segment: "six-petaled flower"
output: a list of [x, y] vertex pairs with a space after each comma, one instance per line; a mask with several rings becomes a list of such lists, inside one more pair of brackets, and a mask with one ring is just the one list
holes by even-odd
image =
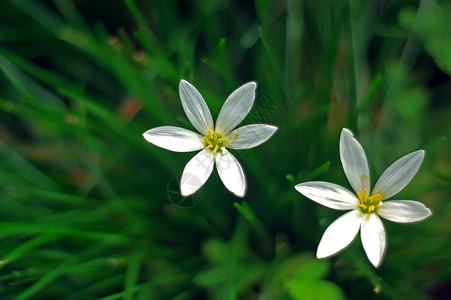
[[205, 101], [196, 88], [185, 80], [181, 80], [179, 89], [182, 105], [187, 117], [200, 134], [186, 129], [172, 126], [157, 127], [147, 131], [143, 135], [146, 140], [155, 145], [172, 151], [179, 152], [201, 151], [188, 162], [183, 172], [180, 183], [181, 195], [186, 196], [193, 194], [206, 182], [213, 170], [215, 164], [220, 178], [228, 190], [238, 197], [244, 197], [246, 190], [246, 178], [240, 163], [227, 149], [249, 149], [257, 146], [268, 140], [276, 131], [277, 127], [264, 124], [257, 124], [247, 125], [234, 129], [248, 114], [254, 102], [256, 86], [256, 82], [250, 82], [238, 88], [227, 98], [218, 116], [215, 126], [209, 109]]
[[318, 246], [317, 253], [317, 258], [327, 258], [337, 253], [349, 245], [355, 237], [360, 229], [362, 245], [369, 260], [376, 268], [380, 266], [386, 249], [386, 236], [384, 228], [379, 216], [394, 222], [405, 223], [420, 221], [430, 216], [432, 212], [420, 202], [409, 200], [399, 200], [385, 201], [399, 192], [409, 183], [418, 170], [424, 157], [424, 150], [413, 152], [402, 157], [395, 162], [384, 172], [376, 183], [371, 194], [370, 187], [370, 177], [368, 165], [364, 150], [348, 129], [343, 129], [340, 138], [340, 156], [345, 174], [355, 194], [340, 186], [332, 183], [320, 181], [305, 182], [295, 186], [297, 191], [314, 201], [327, 207], [339, 210], [352, 210], [334, 221], [325, 231]]

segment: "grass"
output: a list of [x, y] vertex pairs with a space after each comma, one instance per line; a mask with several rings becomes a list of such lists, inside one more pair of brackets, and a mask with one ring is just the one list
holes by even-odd
[[[244, 4], [228, 1], [158, 1], [118, 0], [107, 3], [63, 0], [46, 1], [8, 0], [0, 3], [0, 170], [0, 294], [2, 299], [357, 299], [443, 299], [449, 293], [450, 263], [448, 256], [450, 228], [450, 124], [451, 108], [449, 99], [451, 65], [449, 27], [451, 6], [437, 1], [276, 1], [258, 0]], [[420, 201], [433, 210], [433, 217], [421, 223], [405, 225], [384, 222], [389, 243], [386, 257], [379, 270], [371, 267], [357, 238], [347, 250], [328, 260], [317, 260], [314, 255], [323, 231], [340, 213], [320, 206], [296, 192], [293, 185], [308, 180], [325, 180], [349, 187], [339, 161], [338, 140], [342, 127], [353, 130], [367, 153], [373, 179], [402, 155], [423, 148], [427, 155], [415, 179], [396, 197]], [[248, 193], [245, 199], [237, 199], [225, 189], [216, 172], [198, 193], [184, 200], [178, 195], [177, 182], [192, 153], [174, 153], [153, 146], [142, 139], [142, 133], [151, 128], [168, 125], [194, 129], [183, 112], [178, 93], [178, 82], [184, 77], [200, 90], [216, 119], [225, 98], [240, 85], [251, 80], [258, 82], [257, 101], [244, 123], [267, 123], [279, 126], [277, 134], [261, 147], [234, 153], [243, 165], [248, 179]]]

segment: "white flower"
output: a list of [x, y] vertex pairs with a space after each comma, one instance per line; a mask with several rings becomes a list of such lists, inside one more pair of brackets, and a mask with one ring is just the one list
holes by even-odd
[[326, 258], [334, 255], [349, 245], [361, 228], [361, 241], [367, 257], [376, 268], [380, 266], [386, 247], [386, 237], [384, 228], [379, 216], [394, 222], [405, 223], [420, 221], [430, 216], [432, 212], [420, 202], [408, 200], [400, 200], [384, 201], [399, 192], [409, 183], [418, 170], [424, 157], [424, 150], [416, 151], [402, 157], [392, 164], [381, 176], [374, 187], [373, 192], [370, 194], [370, 181], [369, 170], [364, 150], [348, 129], [343, 129], [340, 138], [340, 156], [344, 171], [349, 182], [354, 190], [355, 194], [340, 186], [332, 183], [317, 181], [301, 183], [295, 186], [296, 190], [312, 200], [327, 207], [339, 210], [352, 210], [334, 221], [325, 231], [318, 246], [317, 253], [317, 258]]
[[217, 119], [215, 128], [210, 111], [205, 101], [196, 88], [185, 80], [180, 80], [179, 91], [183, 108], [190, 121], [200, 134], [182, 128], [170, 126], [156, 127], [142, 134], [147, 141], [157, 146], [176, 152], [188, 152], [203, 149], [187, 163], [181, 178], [181, 195], [186, 196], [193, 194], [206, 182], [213, 170], [215, 163], [219, 175], [227, 189], [237, 196], [244, 197], [246, 190], [246, 178], [240, 163], [227, 149], [249, 149], [257, 146], [268, 140], [276, 131], [277, 127], [264, 124], [255, 124], [243, 126], [233, 130], [248, 114], [253, 104], [255, 98], [256, 82], [250, 82], [236, 89], [225, 101]]

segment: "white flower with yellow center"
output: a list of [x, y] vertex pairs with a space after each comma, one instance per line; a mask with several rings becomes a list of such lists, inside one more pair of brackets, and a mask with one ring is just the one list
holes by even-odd
[[181, 179], [180, 188], [182, 196], [187, 196], [193, 194], [206, 182], [213, 170], [215, 163], [219, 175], [226, 188], [238, 197], [244, 197], [246, 190], [246, 178], [240, 163], [227, 149], [249, 149], [257, 146], [268, 140], [276, 131], [277, 127], [264, 124], [255, 124], [243, 126], [233, 130], [248, 114], [254, 102], [255, 97], [256, 83], [252, 82], [247, 83], [235, 90], [226, 100], [220, 112], [215, 126], [209, 109], [205, 101], [196, 88], [185, 80], [180, 80], [179, 91], [183, 108], [192, 125], [198, 130], [199, 134], [189, 130], [172, 126], [156, 127], [142, 134], [147, 141], [157, 146], [176, 152], [186, 152], [202, 150], [189, 161], [185, 167]]
[[362, 245], [369, 260], [376, 268], [380, 266], [386, 247], [386, 237], [384, 228], [379, 216], [394, 222], [405, 223], [420, 221], [430, 216], [432, 212], [420, 202], [409, 200], [400, 200], [384, 201], [399, 192], [409, 183], [418, 170], [424, 157], [424, 150], [416, 151], [404, 156], [396, 161], [383, 173], [370, 194], [370, 178], [368, 165], [364, 150], [348, 129], [343, 129], [340, 138], [340, 156], [344, 171], [349, 182], [354, 190], [355, 194], [340, 186], [332, 183], [316, 181], [302, 183], [295, 186], [296, 190], [305, 196], [318, 203], [333, 209], [342, 210], [352, 210], [334, 221], [325, 231], [318, 246], [317, 253], [317, 258], [326, 258], [334, 255], [349, 245], [355, 237], [360, 229]]

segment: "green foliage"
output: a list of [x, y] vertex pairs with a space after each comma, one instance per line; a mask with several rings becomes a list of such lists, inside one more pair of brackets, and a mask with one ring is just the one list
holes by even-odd
[[330, 264], [326, 261], [317, 261], [311, 260], [300, 267], [294, 276], [290, 280], [287, 285], [290, 293], [293, 299], [346, 299], [345, 295], [339, 286], [329, 281], [321, 279], [328, 274], [330, 270]]
[[[450, 142], [451, 38], [449, 34], [451, 7], [443, 1], [297, 1], [168, 1], [6, 0], [0, 2], [0, 268], [0, 299], [345, 299], [438, 299], [451, 274], [448, 251], [450, 247]], [[426, 149], [426, 158], [416, 177], [397, 198], [418, 200], [433, 210], [433, 216], [422, 223], [403, 225], [386, 222], [388, 251], [380, 270], [372, 268], [357, 240], [341, 254], [326, 260], [317, 260], [313, 254], [325, 228], [340, 214], [309, 201], [294, 190], [293, 185], [308, 180], [322, 180], [348, 186], [338, 156], [338, 136], [344, 126], [357, 134], [371, 163], [374, 179], [393, 161], [412, 150]], [[234, 197], [223, 186], [216, 172], [199, 192], [187, 199], [180, 196], [177, 184], [184, 167], [193, 154], [173, 153], [145, 142], [141, 133], [156, 126], [177, 126], [192, 129], [179, 101], [178, 84], [182, 78], [192, 82], [205, 98], [215, 119], [226, 97], [241, 84], [252, 80], [258, 83], [255, 105], [243, 123], [270, 123], [280, 128], [272, 139], [257, 148], [234, 153], [243, 165], [248, 179], [248, 193], [244, 201]]]

